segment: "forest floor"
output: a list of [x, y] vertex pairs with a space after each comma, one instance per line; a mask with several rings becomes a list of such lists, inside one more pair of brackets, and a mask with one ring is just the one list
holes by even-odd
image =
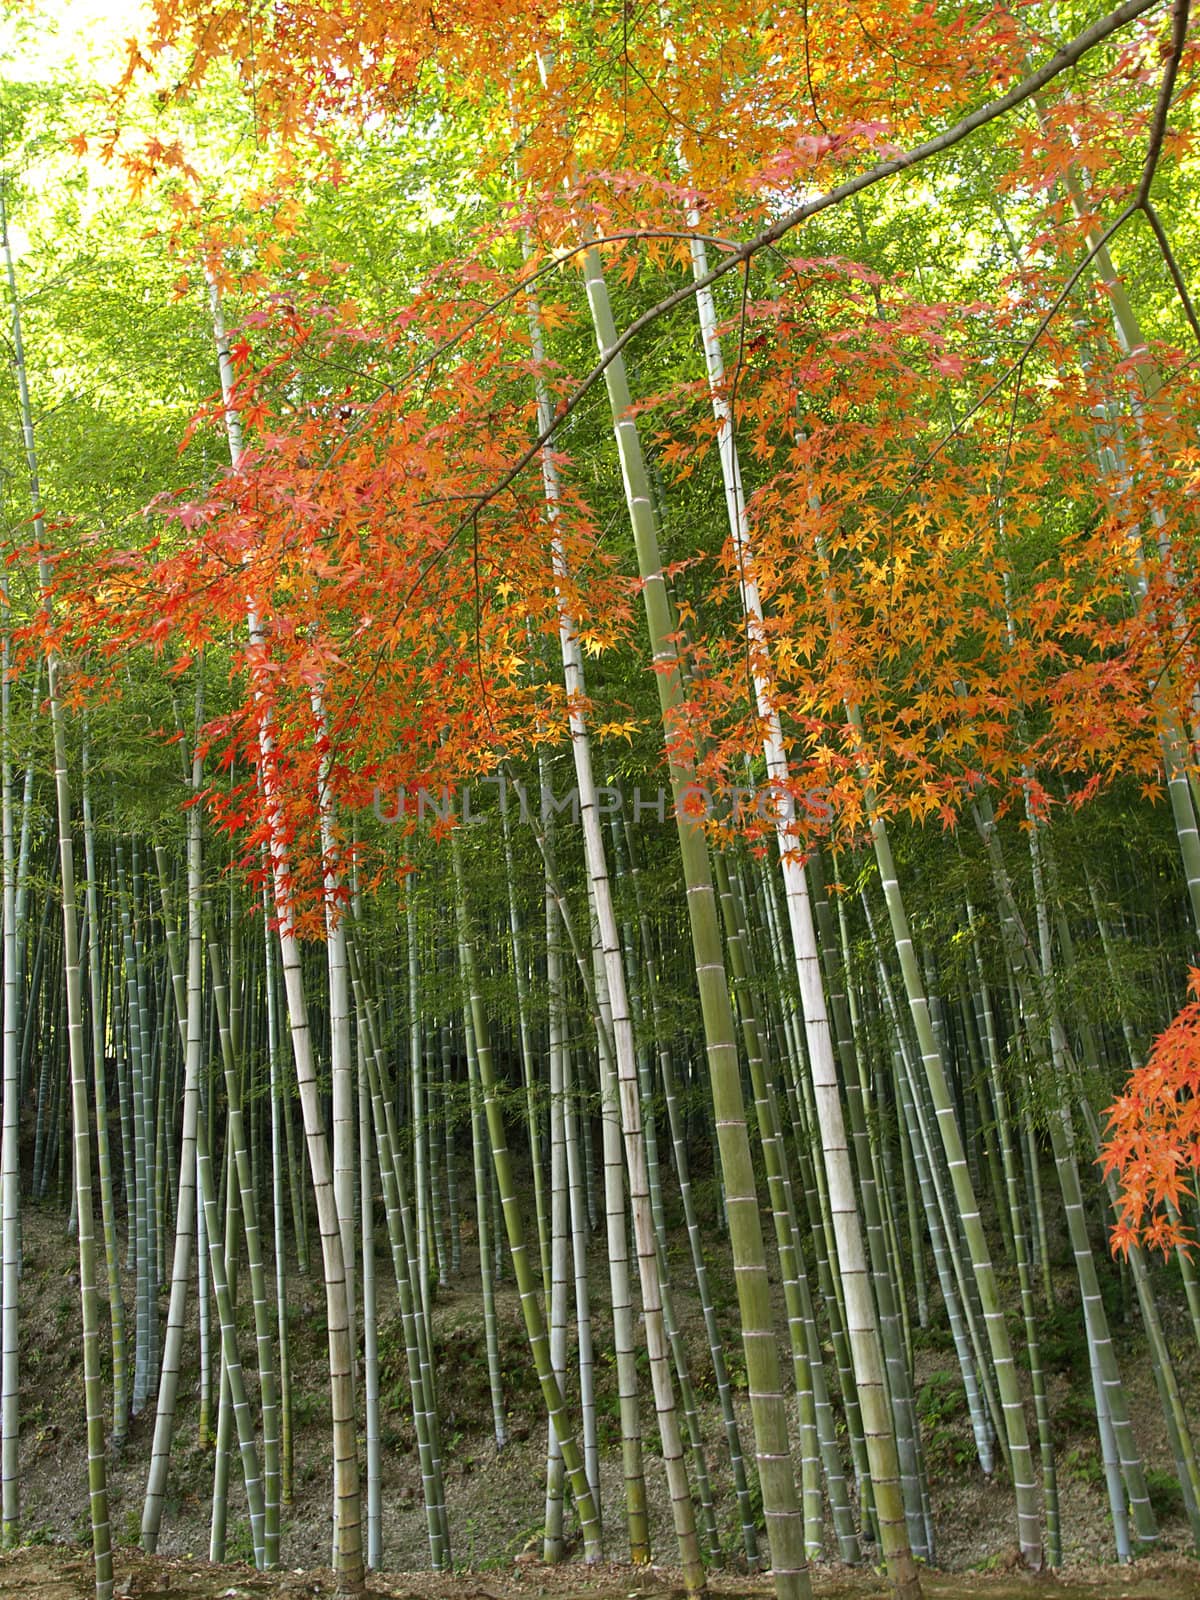
[[[511, 1277], [497, 1293], [502, 1365], [511, 1439], [500, 1453], [493, 1442], [476, 1259], [467, 1247], [461, 1272], [435, 1301], [434, 1328], [454, 1574], [430, 1575], [417, 1457], [409, 1416], [404, 1351], [383, 1239], [379, 1253], [384, 1573], [371, 1576], [373, 1593], [416, 1600], [488, 1600], [663, 1597], [680, 1594], [669, 1567], [545, 1567], [536, 1559], [544, 1496], [544, 1426]], [[1039, 1325], [1056, 1433], [1064, 1564], [1058, 1575], [1017, 1573], [1014, 1500], [1004, 1473], [985, 1478], [975, 1458], [952, 1345], [943, 1324], [915, 1331], [916, 1377], [938, 1549], [926, 1593], [940, 1600], [978, 1595], [1007, 1600], [1071, 1595], [1080, 1600], [1200, 1600], [1200, 1562], [1194, 1559], [1135, 1306], [1126, 1321], [1119, 1291], [1108, 1311], [1160, 1525], [1160, 1544], [1131, 1566], [1116, 1566], [1076, 1294], [1065, 1250], [1056, 1274], [1056, 1308], [1043, 1310]], [[295, 1422], [293, 1503], [284, 1509], [283, 1573], [257, 1574], [245, 1566], [207, 1564], [213, 1451], [198, 1444], [197, 1348], [194, 1296], [181, 1380], [177, 1431], [157, 1559], [136, 1550], [154, 1411], [133, 1419], [125, 1449], [109, 1460], [110, 1519], [118, 1545], [118, 1595], [135, 1597], [329, 1594], [330, 1480], [324, 1293], [318, 1278], [297, 1273], [289, 1273], [291, 1392]], [[24, 1215], [24, 1269], [21, 1292], [21, 1518], [27, 1547], [0, 1560], [0, 1600], [12, 1595], [61, 1600], [91, 1592], [75, 1247], [57, 1210], [28, 1206]], [[680, 1286], [687, 1282], [684, 1240], [670, 1250], [678, 1306], [699, 1400], [726, 1566], [713, 1585], [730, 1598], [770, 1592], [738, 1553], [734, 1501], [699, 1309]], [[591, 1273], [607, 1553], [615, 1563], [624, 1559], [618, 1427], [606, 1260], [598, 1240]], [[708, 1241], [716, 1307], [723, 1326], [745, 1446], [751, 1440], [731, 1269], [719, 1238]], [[1197, 1416], [1200, 1359], [1171, 1274], [1162, 1273], [1160, 1307], [1186, 1407]], [[644, 1418], [653, 1548], [665, 1562], [674, 1554], [665, 1481], [655, 1447], [653, 1410], [647, 1394]], [[837, 1566], [831, 1540], [826, 1560], [813, 1568], [821, 1600], [851, 1600], [887, 1592], [877, 1576]], [[236, 1451], [230, 1476], [228, 1560], [251, 1555]], [[250, 1356], [253, 1341], [247, 1305], [242, 1348]]]
[[[925, 1573], [922, 1580], [926, 1600], [1200, 1600], [1200, 1565], [1182, 1557], [1158, 1556], [1140, 1559], [1128, 1567], [1078, 1567], [1059, 1574]], [[388, 1600], [591, 1600], [683, 1600], [684, 1592], [669, 1569], [637, 1569], [605, 1563], [592, 1570], [572, 1562], [524, 1580], [490, 1573], [482, 1583], [471, 1574], [371, 1574], [366, 1594]], [[333, 1572], [317, 1569], [261, 1573], [242, 1563], [220, 1564], [149, 1555], [126, 1546], [114, 1554], [116, 1600], [256, 1600], [260, 1597], [297, 1600], [336, 1595]], [[33, 1546], [0, 1557], [0, 1600], [92, 1600], [95, 1591], [90, 1555], [63, 1547]], [[884, 1600], [889, 1589], [880, 1575], [842, 1571], [813, 1573], [815, 1600]], [[774, 1594], [768, 1579], [714, 1575], [709, 1587], [719, 1600], [767, 1600]]]

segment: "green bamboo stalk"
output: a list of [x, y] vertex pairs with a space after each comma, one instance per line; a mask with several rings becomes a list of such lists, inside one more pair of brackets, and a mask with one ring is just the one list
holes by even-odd
[[[19, 1156], [20, 1065], [20, 996], [18, 987], [15, 854], [11, 730], [11, 612], [7, 575], [0, 579], [0, 605], [3, 611], [0, 668], [0, 839], [3, 856], [3, 1003], [2, 1130], [0, 1134], [0, 1251], [0, 1287], [0, 1543], [8, 1549], [18, 1542], [20, 1505], [19, 1392], [20, 1161]], [[6, 230], [3, 209], [3, 184], [0, 180], [0, 221]]]
[[270, 925], [267, 891], [263, 885], [264, 979], [271, 1118], [273, 1229], [280, 1410], [280, 1488], [283, 1505], [290, 1505], [293, 1500], [293, 1452], [292, 1397], [288, 1324], [284, 1165], [284, 1121], [286, 1117], [278, 1043], [278, 1008], [275, 937]]
[[412, 1145], [413, 1177], [416, 1211], [417, 1258], [415, 1272], [419, 1309], [428, 1331], [429, 1259], [430, 1230], [428, 1216], [429, 1198], [426, 1083], [420, 991], [420, 959], [415, 896], [410, 894], [407, 901], [406, 920], [408, 946], [410, 1082], [412, 1110]]
[[397, 1157], [398, 1143], [374, 1005], [367, 995], [355, 940], [347, 938], [348, 965], [359, 1030], [365, 1038], [365, 1060], [385, 1216], [403, 1328], [414, 1428], [416, 1436], [432, 1568], [439, 1572], [451, 1564], [443, 1480], [437, 1442], [436, 1415], [424, 1312], [417, 1291], [418, 1260], [405, 1223], [407, 1204], [401, 1189], [402, 1161]]
[[586, 1561], [599, 1561], [601, 1553], [599, 1520], [579, 1449], [569, 1425], [561, 1390], [551, 1366], [538, 1286], [529, 1261], [524, 1230], [493, 1068], [490, 1036], [469, 929], [461, 860], [457, 839], [451, 839], [456, 889], [456, 911], [464, 957], [464, 971], [475, 1034], [481, 1088], [513, 1266], [532, 1356], [549, 1417], [554, 1424], [580, 1522]]
[[152, 1024], [143, 908], [145, 900], [141, 867], [141, 839], [135, 832], [131, 840], [131, 903], [133, 919], [133, 945], [139, 1030], [142, 1041], [143, 1081], [142, 1085], [143, 1147], [145, 1158], [145, 1257], [144, 1290], [146, 1302], [146, 1401], [153, 1400], [159, 1357], [157, 1202], [159, 1167], [155, 1160], [157, 1091], [160, 1075], [159, 1036]]
[[[567, 1157], [563, 982], [557, 905], [548, 880], [545, 888], [547, 1021], [547, 1055], [549, 1064], [550, 1214], [551, 1273], [546, 1313], [549, 1321], [548, 1360], [561, 1389], [565, 1387], [567, 1348], [567, 1303], [571, 1244]], [[543, 1559], [548, 1564], [560, 1562], [564, 1554], [563, 1519], [564, 1468], [560, 1443], [551, 1417], [548, 1430]]]
[[[738, 1063], [737, 1046], [706, 842], [688, 814], [687, 793], [693, 776], [673, 752], [667, 759], [688, 902], [689, 921], [701, 1006], [729, 1229], [734, 1259], [763, 1502], [778, 1600], [807, 1600], [811, 1592], [804, 1556], [803, 1527], [790, 1455], [779, 1358], [773, 1330], [765, 1252]], [[606, 361], [605, 379], [633, 531], [668, 751], [676, 751], [671, 731], [683, 694], [673, 624], [665, 587], [649, 484], [623, 361], [615, 352], [617, 334], [598, 250], [583, 253], [585, 284], [600, 356]]]
[[1117, 1460], [1124, 1489], [1110, 1479], [1110, 1499], [1119, 1554], [1126, 1560], [1128, 1534], [1124, 1493], [1127, 1488], [1139, 1542], [1150, 1543], [1157, 1539], [1157, 1528], [1130, 1422], [1127, 1401], [1120, 1378], [1089, 1238], [1076, 1158], [1069, 1087], [1076, 1073], [1053, 988], [1049, 919], [1041, 871], [1036, 827], [1030, 836], [1039, 944], [1036, 952], [1018, 911], [994, 822], [985, 800], [973, 806], [975, 823], [986, 848], [1001, 910], [1003, 932], [1024, 1012], [1046, 1034], [1052, 1053], [1054, 1109], [1048, 1121], [1051, 1142], [1080, 1289], [1104, 1454]]
[[[90, 1512], [92, 1529], [96, 1600], [112, 1600], [113, 1578], [107, 1490], [92, 1201], [90, 1121], [85, 1062], [82, 986], [79, 959], [77, 910], [66, 733], [60, 686], [61, 663], [53, 650], [47, 660], [62, 901], [63, 942], [73, 1134]], [[3, 189], [0, 184], [0, 240], [11, 299], [11, 327], [35, 538], [44, 551], [46, 538], [15, 268], [11, 249]], [[49, 617], [52, 576], [49, 560], [40, 554], [37, 567], [42, 606]]]
[[[355, 1139], [355, 1070], [351, 1055], [350, 1005], [345, 926], [341, 908], [343, 872], [336, 837], [336, 809], [331, 780], [334, 747], [330, 736], [321, 683], [315, 682], [310, 695], [319, 759], [317, 779], [317, 796], [322, 863], [322, 894], [326, 936], [328, 1018], [329, 1022], [332, 1129], [333, 1186], [338, 1218], [344, 1269], [349, 1343], [354, 1348], [356, 1294], [354, 1264], [356, 1255], [354, 1194], [356, 1178]], [[353, 1363], [349, 1377], [353, 1387]]]
[[[620, 862], [623, 843], [628, 847], [644, 971], [649, 1003], [652, 1035], [655, 1040], [677, 1178], [693, 1268], [695, 1287], [703, 1317], [739, 1512], [742, 1542], [748, 1565], [753, 1571], [759, 1563], [757, 1530], [746, 1477], [745, 1462], [720, 1331], [717, 1322], [692, 1188], [686, 1132], [680, 1108], [672, 1055], [666, 1039], [659, 997], [659, 980], [652, 936], [641, 892], [640, 870], [633, 852], [632, 835], [623, 838], [615, 817], [612, 822], [615, 849]], [[632, 951], [635, 942], [627, 932], [626, 947]], [[631, 999], [638, 1005], [631, 985]]]
[[[187, 962], [186, 979], [174, 947], [176, 940], [167, 903], [168, 887], [165, 851], [158, 850], [157, 859], [177, 1021], [184, 1034], [185, 1057], [181, 1146], [175, 1243], [167, 1321], [150, 1466], [143, 1509], [141, 1535], [144, 1548], [152, 1554], [157, 1547], [176, 1412], [176, 1401], [182, 1358], [185, 1307], [190, 1276], [196, 1205], [196, 1145], [203, 1038], [203, 963], [201, 909], [201, 811], [195, 802], [187, 813]], [[190, 781], [194, 801], [199, 800], [202, 768], [197, 744], [193, 745]], [[203, 718], [202, 686], [197, 682], [195, 723], [197, 734]]]
[[[464, 1032], [467, 1057], [472, 1154], [476, 1204], [477, 1238], [486, 1353], [494, 1440], [497, 1452], [503, 1450], [508, 1440], [496, 1316], [494, 1266], [491, 1244], [488, 1198], [489, 1194], [486, 1136], [482, 1124], [482, 1109], [475, 1039], [468, 1005], [464, 1010]], [[463, 965], [460, 949], [460, 970]]]
[[831, 1426], [818, 1430], [818, 1394], [822, 1400], [821, 1415], [831, 1422], [822, 1361], [813, 1361], [814, 1340], [810, 1338], [811, 1302], [799, 1247], [796, 1213], [777, 1103], [769, 1088], [765, 1047], [757, 1018], [749, 948], [742, 909], [722, 852], [713, 857], [714, 874], [725, 925], [727, 950], [755, 1104], [783, 1282], [801, 1429], [805, 1535], [810, 1556], [817, 1559], [821, 1553], [823, 1510], [820, 1486], [820, 1468], [822, 1461], [842, 1559], [854, 1564], [859, 1558], [843, 1470]]
[[235, 1058], [229, 996], [219, 945], [211, 926], [211, 907], [206, 903], [203, 910], [210, 921], [207, 940], [221, 1056], [225, 1074], [227, 1150], [232, 1154], [229, 1183], [237, 1182], [239, 1209], [245, 1231], [255, 1333], [262, 1418], [263, 1448], [263, 1563], [268, 1570], [279, 1564], [279, 1517], [280, 1489], [278, 1392], [256, 1191], [251, 1169], [243, 1111], [239, 1064]]
[[[543, 475], [559, 612], [559, 636], [565, 684], [570, 702], [569, 727], [583, 833], [591, 917], [594, 923], [592, 946], [599, 1014], [598, 1038], [610, 1265], [613, 1270], [613, 1316], [630, 1323], [628, 1273], [620, 1269], [626, 1256], [621, 1154], [624, 1146], [648, 1355], [674, 1527], [687, 1591], [705, 1587], [694, 1515], [674, 1396], [659, 1269], [659, 1255], [651, 1201], [633, 1030], [624, 963], [612, 900], [587, 721], [582, 706], [586, 688], [581, 644], [563, 590], [570, 573], [557, 527], [559, 487], [553, 456], [543, 451]], [[634, 1561], [645, 1559], [645, 1502], [635, 1388], [631, 1402], [623, 1406], [622, 1427], [631, 1551]], [[531, 306], [531, 336], [535, 362], [539, 428], [544, 432], [551, 419], [550, 397], [540, 372], [543, 356], [540, 324], [536, 305]]]
[[1016, 1261], [1042, 1469], [1047, 1563], [1053, 1569], [1061, 1564], [1062, 1554], [1060, 1513], [1051, 1421], [1044, 1370], [1041, 1361], [1038, 1326], [1011, 1123], [1000, 1067], [1000, 1058], [990, 992], [985, 982], [975, 929], [973, 908], [968, 902], [967, 915], [971, 930], [984, 1044], [996, 1108], [999, 1143]]
[[375, 1272], [374, 1200], [372, 1176], [369, 1084], [366, 1063], [367, 1043], [362, 1029], [357, 1033], [358, 1071], [358, 1147], [360, 1168], [365, 1427], [365, 1451], [367, 1486], [365, 1525], [365, 1561], [368, 1569], [378, 1570], [382, 1563], [382, 1459], [377, 1306]]
[[[210, 1274], [219, 1323], [222, 1364], [222, 1385], [227, 1386], [226, 1426], [236, 1425], [253, 1541], [256, 1549], [262, 1548], [263, 1493], [253, 1422], [246, 1393], [238, 1346], [236, 1324], [221, 1223], [205, 1118], [198, 1115], [196, 1131], [197, 1186], [204, 1215]], [[221, 1516], [224, 1508], [223, 1496], [214, 1496]], [[229, 1184], [229, 1196], [236, 1196], [236, 1185]], [[214, 1518], [214, 1538], [219, 1531]]]
[[[457, 1130], [457, 1098], [454, 1080], [455, 1067], [453, 1013], [447, 1015], [441, 1031], [443, 1100], [442, 1136], [447, 1245], [444, 1259], [447, 1283], [461, 1273], [461, 1216], [456, 1134]], [[448, 971], [453, 965], [453, 956], [448, 947], [444, 955]]]
[[[1017, 1504], [1018, 1540], [1024, 1562], [1036, 1569], [1043, 1559], [1041, 1518], [1022, 1397], [988, 1243], [970, 1177], [949, 1086], [934, 1035], [885, 822], [877, 809], [869, 779], [864, 777], [872, 839], [906, 995], [961, 1222], [980, 1299], [995, 1374]], [[847, 717], [861, 741], [861, 727], [853, 707]]]
[[[300, 950], [291, 896], [291, 863], [287, 835], [280, 809], [274, 739], [269, 710], [260, 685], [253, 688], [258, 715], [258, 754], [267, 825], [274, 903], [279, 922], [279, 942], [293, 1057], [300, 1098], [321, 1241], [325, 1284], [334, 1462], [334, 1525], [338, 1533], [334, 1564], [339, 1587], [349, 1594], [362, 1593], [364, 1582], [361, 1506], [353, 1384], [353, 1364], [346, 1273], [328, 1144], [320, 1102]], [[236, 473], [242, 458], [241, 420], [234, 402], [235, 378], [216, 281], [209, 276], [209, 296], [231, 462]], [[247, 598], [247, 631], [252, 650], [265, 649], [265, 632], [255, 602]]]
[[935, 1267], [956, 1351], [981, 1468], [988, 1477], [995, 1470], [988, 1410], [994, 1408], [994, 1400], [985, 1406], [980, 1382], [986, 1383], [986, 1371], [977, 1331], [972, 1325], [972, 1310], [967, 1298], [956, 1236], [952, 1232], [953, 1217], [942, 1181], [926, 1107], [877, 937], [865, 889], [861, 897], [866, 921], [875, 950], [880, 991], [893, 1034], [893, 1054], [899, 1111], [916, 1171]]
[[570, 1236], [579, 1394], [584, 1470], [590, 1487], [598, 1523], [602, 1529], [602, 1507], [600, 1499], [598, 1418], [595, 1388], [595, 1357], [592, 1325], [588, 1249], [590, 1225], [586, 1168], [581, 1149], [587, 1137], [586, 1118], [581, 1113], [581, 1096], [575, 1078], [575, 1060], [569, 1043], [563, 1039], [563, 1085], [564, 1131], [570, 1216]]
[[[896, 1440], [886, 1400], [877, 1312], [870, 1294], [866, 1256], [849, 1158], [807, 882], [791, 829], [789, 807], [777, 808], [776, 836], [786, 893], [791, 940], [802, 1001], [815, 1107], [821, 1130], [824, 1174], [831, 1196], [830, 1215], [837, 1238], [836, 1254], [831, 1247], [848, 1300], [846, 1318], [865, 1428], [878, 1521], [890, 1577], [897, 1596], [915, 1596], [921, 1593], [901, 1503]], [[769, 779], [783, 799], [789, 795], [790, 770], [769, 676], [762, 663], [770, 658], [764, 630], [764, 613], [755, 577], [731, 404], [725, 393], [724, 366], [714, 302], [707, 284], [706, 247], [699, 237], [690, 241], [703, 346], [718, 434], [718, 445], [749, 654], [758, 658], [752, 667], [755, 707], [763, 727], [763, 751]], [[695, 228], [700, 219], [693, 209], [688, 219]]]
[[529, 1008], [529, 988], [522, 926], [516, 893], [514, 866], [508, 807], [508, 785], [500, 783], [500, 812], [518, 1017], [518, 1033], [522, 1071], [526, 1099], [527, 1131], [534, 1192], [535, 1212], [545, 1297], [549, 1301], [551, 1276], [551, 1247], [541, 1146], [541, 1117], [536, 1094], [535, 1064]]

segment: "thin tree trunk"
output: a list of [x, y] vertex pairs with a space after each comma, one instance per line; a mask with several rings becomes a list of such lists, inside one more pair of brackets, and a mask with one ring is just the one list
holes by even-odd
[[[65, 724], [60, 688], [60, 661], [52, 649], [47, 660], [62, 897], [64, 968], [71, 1089], [82, 1332], [90, 1514], [97, 1600], [112, 1600], [113, 1576], [108, 1506], [98, 1304], [96, 1289], [92, 1196], [90, 1118], [88, 1102], [70, 793]], [[42, 549], [46, 542], [32, 413], [22, 336], [20, 309], [3, 192], [0, 185], [0, 234], [12, 304], [12, 335], [35, 537]], [[48, 619], [52, 581], [51, 565], [43, 554], [37, 562], [43, 609]]]
[[[322, 1114], [291, 890], [291, 863], [278, 789], [273, 732], [261, 687], [254, 690], [259, 711], [258, 746], [285, 994], [323, 1255], [327, 1315], [334, 1464], [334, 1505], [337, 1540], [335, 1567], [339, 1588], [348, 1594], [363, 1593], [365, 1581], [349, 1304], [339, 1216], [334, 1194], [327, 1137]], [[232, 466], [236, 473], [242, 457], [241, 424], [234, 402], [233, 366], [216, 284], [210, 280], [210, 299]], [[265, 634], [253, 598], [247, 598], [248, 633], [252, 650], [265, 649]]]

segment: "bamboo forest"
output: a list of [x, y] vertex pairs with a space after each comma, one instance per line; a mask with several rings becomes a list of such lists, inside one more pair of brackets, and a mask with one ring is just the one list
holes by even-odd
[[510, 0], [4, 0], [0, 5], [2, 1066], [0, 1070], [0, 1596], [671, 1597], [1200, 1597], [1200, 25], [1178, 0]]

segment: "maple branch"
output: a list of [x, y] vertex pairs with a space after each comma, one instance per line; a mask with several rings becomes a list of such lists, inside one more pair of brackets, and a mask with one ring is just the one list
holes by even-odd
[[1151, 188], [1166, 131], [1166, 124], [1186, 35], [1191, 0], [1174, 0], [1172, 38], [1151, 126], [1150, 138], [1142, 176], [1137, 193], [1137, 202], [1152, 230], [1193, 332], [1200, 344], [1200, 324], [1181, 272], [1151, 197]]
[[1150, 190], [1166, 130], [1166, 124], [1186, 35], [1190, 6], [1189, 0], [1174, 0], [1172, 11], [1172, 38], [1151, 124], [1150, 133], [1142, 177], [1136, 195], [1137, 204], [1144, 207], [1149, 202]]
[[1130, 217], [1143, 208], [1136, 199], [1127, 204], [1112, 224], [1098, 237], [1075, 267], [1032, 333], [1025, 341], [1011, 364], [966, 411], [943, 437], [937, 441], [919, 463], [893, 500], [892, 507], [917, 483], [926, 469], [953, 440], [961, 436], [967, 424], [1014, 378], [1021, 374], [1031, 353], [1088, 268]]
[[[1138, 212], [1143, 213], [1152, 229], [1190, 325], [1200, 344], [1200, 323], [1173, 251], [1149, 195], [1166, 132], [1166, 123], [1187, 28], [1191, 0], [1174, 0], [1172, 39], [1156, 101], [1142, 172], [1133, 198], [1089, 248], [1011, 364], [925, 456], [893, 501], [893, 508], [921, 477], [927, 467], [955, 437], [960, 437], [966, 424], [1014, 377], [1020, 378], [1030, 354], [1089, 266], [1100, 255], [1124, 224]], [[1013, 417], [1018, 399], [1014, 392]]]
[[812, 78], [810, 52], [808, 0], [802, 0], [804, 59], [804, 68], [810, 103], [814, 118], [824, 133], [828, 133], [827, 127], [819, 112]]
[[1200, 322], [1179, 266], [1156, 209], [1148, 198], [1141, 204], [1141, 209], [1154, 233], [1169, 274], [1182, 304], [1185, 315], [1199, 345], [1200, 343]]
[[[1160, 4], [1162, 0], [1127, 0], [1087, 28], [1004, 95], [971, 112], [943, 132], [909, 150], [897, 154], [783, 214], [773, 225], [734, 249], [703, 276], [689, 280], [632, 321], [558, 407], [555, 417], [496, 483], [480, 497], [480, 507], [499, 497], [537, 456], [624, 351], [643, 331], [751, 258], [771, 246], [802, 223], [877, 184], [952, 148], [981, 128], [1031, 98], [1110, 35]], [[452, 543], [470, 523], [469, 516], [452, 532]], [[528, 287], [525, 283], [496, 303], [500, 305]], [[593, 239], [569, 252], [565, 258], [599, 242]]]

